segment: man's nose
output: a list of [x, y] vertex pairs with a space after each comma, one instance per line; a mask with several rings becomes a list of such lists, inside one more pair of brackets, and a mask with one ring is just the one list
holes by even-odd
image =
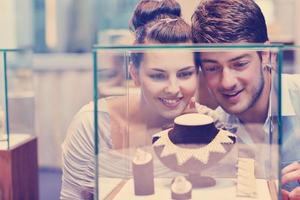
[[236, 84], [236, 77], [234, 72], [228, 68], [224, 68], [222, 73], [222, 77], [221, 84], [223, 88], [223, 89], [228, 90], [230, 90], [234, 88]]

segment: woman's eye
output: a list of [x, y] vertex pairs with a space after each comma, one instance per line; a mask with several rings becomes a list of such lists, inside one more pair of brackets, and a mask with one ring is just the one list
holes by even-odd
[[190, 77], [194, 74], [194, 71], [182, 71], [177, 73], [177, 77], [182, 79], [186, 79]]
[[165, 74], [161, 73], [156, 73], [158, 74], [150, 74], [149, 77], [154, 80], [164, 80], [166, 78]]

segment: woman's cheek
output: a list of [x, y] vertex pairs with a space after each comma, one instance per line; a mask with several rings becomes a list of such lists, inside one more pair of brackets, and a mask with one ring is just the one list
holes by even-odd
[[184, 93], [189, 94], [189, 95], [193, 96], [196, 91], [197, 87], [197, 83], [196, 78], [195, 80], [191, 80], [185, 83], [182, 88], [183, 88]]

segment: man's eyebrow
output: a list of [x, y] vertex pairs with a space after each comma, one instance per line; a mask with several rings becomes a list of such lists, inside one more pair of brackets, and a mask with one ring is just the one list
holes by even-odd
[[211, 59], [201, 59], [201, 63], [205, 62], [208, 63], [219, 63], [215, 60]]
[[250, 55], [246, 53], [247, 54], [244, 54], [240, 56], [233, 58], [228, 61], [232, 62], [238, 60], [239, 60], [246, 57], [250, 57]]
[[[239, 60], [246, 57], [250, 57], [250, 55], [248, 54], [245, 54], [241, 55], [237, 57], [230, 59], [229, 62], [233, 62], [234, 61]], [[211, 59], [202, 59], [201, 62], [210, 63], [218, 63], [218, 61]]]

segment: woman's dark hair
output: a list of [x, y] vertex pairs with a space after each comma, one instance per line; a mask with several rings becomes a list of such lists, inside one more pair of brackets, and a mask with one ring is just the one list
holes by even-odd
[[[191, 28], [181, 17], [181, 8], [178, 2], [171, 0], [141, 0], [137, 5], [135, 9], [132, 17], [130, 23], [130, 30], [134, 33], [135, 37], [135, 44], [143, 44], [148, 41], [148, 42], [169, 43], [183, 43], [192, 41]], [[131, 58], [134, 66], [138, 68], [142, 59], [143, 53], [132, 53]]]

